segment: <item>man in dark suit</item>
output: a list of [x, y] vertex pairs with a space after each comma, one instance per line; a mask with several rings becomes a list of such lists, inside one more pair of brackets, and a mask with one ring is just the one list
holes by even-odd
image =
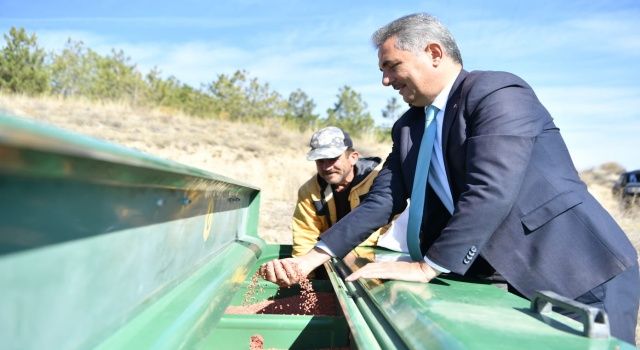
[[326, 232], [314, 250], [301, 258], [275, 261], [263, 265], [262, 272], [266, 279], [283, 284], [296, 283], [293, 262], [306, 274], [333, 256], [342, 257], [406, 206], [406, 199], [412, 195], [420, 145], [425, 131], [425, 109], [434, 107], [437, 128], [425, 195], [426, 199], [419, 223], [422, 259], [412, 262], [369, 263], [346, 279], [384, 278], [426, 282], [443, 272], [483, 277], [500, 275], [512, 289], [529, 298], [538, 290], [550, 290], [567, 297], [604, 309], [609, 315], [612, 334], [633, 344], [640, 294], [637, 253], [622, 230], [590, 194], [576, 171], [557, 127], [528, 84], [512, 74], [501, 72], [467, 72], [462, 69], [462, 59], [454, 39], [446, 28], [433, 17], [426, 14], [415, 14], [398, 19], [378, 30], [373, 37], [378, 53], [383, 85], [395, 88], [411, 107], [395, 124], [392, 131], [393, 148], [368, 195], [361, 205]]

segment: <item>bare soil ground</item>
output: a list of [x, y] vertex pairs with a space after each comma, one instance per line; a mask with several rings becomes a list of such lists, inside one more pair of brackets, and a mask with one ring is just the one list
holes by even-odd
[[[37, 98], [0, 95], [0, 109], [15, 115], [32, 119], [136, 149], [151, 154], [232, 178], [262, 188], [262, 199], [260, 217], [260, 235], [269, 242], [291, 243], [290, 220], [297, 194], [297, 188], [315, 172], [315, 164], [305, 159], [311, 132], [297, 132], [284, 127], [275, 121], [261, 125], [198, 118], [160, 109], [144, 109], [116, 103], [99, 103], [78, 99], [64, 99], [52, 97]], [[607, 163], [595, 168], [582, 171], [581, 176], [588, 186], [590, 191], [611, 214], [625, 231], [636, 248], [640, 249], [640, 208], [624, 209], [613, 196], [610, 189], [617, 176], [623, 169], [615, 163]], [[355, 146], [366, 156], [373, 155], [385, 158], [390, 150], [390, 144], [378, 142], [370, 138], [354, 139]]]

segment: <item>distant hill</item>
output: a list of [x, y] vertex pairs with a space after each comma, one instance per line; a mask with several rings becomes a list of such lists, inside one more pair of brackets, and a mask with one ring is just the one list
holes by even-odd
[[609, 162], [600, 165], [596, 167], [581, 171], [580, 175], [583, 180], [584, 181], [591, 184], [596, 184], [606, 186], [612, 186], [614, 182], [618, 179], [619, 175], [627, 170], [619, 164], [614, 162]]

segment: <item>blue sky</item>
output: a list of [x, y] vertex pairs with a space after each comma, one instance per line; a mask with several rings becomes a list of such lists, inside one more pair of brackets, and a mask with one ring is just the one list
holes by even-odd
[[362, 94], [372, 115], [381, 123], [380, 112], [390, 97], [398, 96], [396, 92], [381, 85], [375, 49], [370, 44], [370, 33], [393, 19], [413, 12], [428, 12], [440, 18], [456, 37], [467, 70], [506, 70], [521, 76], [530, 83], [559, 126], [578, 169], [584, 169], [609, 161], [616, 161], [628, 169], [640, 167], [640, 6], [639, 0], [594, 1], [552, 0], [526, 1], [311, 1], [173, 1], [169, 2], [140, 0], [120, 1], [0, 0], [0, 31], [6, 33], [11, 26], [22, 27], [37, 34], [41, 46], [48, 50], [59, 50], [68, 38], [82, 41], [89, 47], [105, 55], [113, 48], [122, 49], [144, 73], [156, 65], [166, 76], [171, 75], [195, 87], [215, 80], [218, 74], [243, 69], [285, 96], [299, 87], [313, 98], [321, 115], [335, 102], [339, 87], [349, 85]]

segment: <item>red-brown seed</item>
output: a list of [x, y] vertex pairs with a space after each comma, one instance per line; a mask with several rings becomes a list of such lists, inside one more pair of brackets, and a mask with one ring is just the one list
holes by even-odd
[[311, 281], [303, 274], [298, 266], [294, 264], [294, 269], [301, 288], [300, 295], [272, 300], [268, 300], [258, 301], [255, 295], [263, 293], [264, 285], [257, 282], [261, 276], [259, 270], [254, 274], [248, 287], [243, 299], [242, 306], [229, 306], [225, 312], [235, 314], [287, 314], [292, 315], [296, 314], [305, 315], [336, 315], [335, 297], [330, 293], [319, 293], [314, 291]]
[[252, 350], [262, 350], [264, 347], [264, 339], [262, 335], [256, 334], [257, 335], [252, 335], [250, 338], [250, 345], [249, 349]]

